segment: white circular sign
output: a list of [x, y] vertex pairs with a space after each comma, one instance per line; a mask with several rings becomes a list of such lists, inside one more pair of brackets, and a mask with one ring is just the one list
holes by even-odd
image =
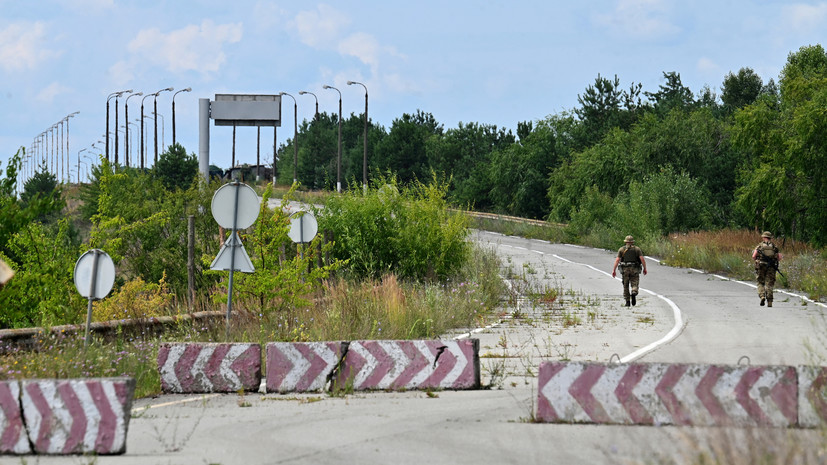
[[288, 236], [293, 242], [300, 243], [307, 243], [311, 242], [318, 232], [318, 223], [313, 213], [300, 211], [291, 215], [291, 227]]
[[[77, 289], [83, 297], [95, 299], [102, 299], [110, 292], [113, 286], [115, 278], [115, 266], [110, 256], [104, 251], [97, 249], [93, 249], [84, 253], [77, 261], [74, 270], [74, 281]], [[91, 295], [91, 286], [93, 278], [93, 269], [95, 266], [95, 260], [97, 260], [95, 287], [94, 296]]]
[[[228, 229], [246, 229], [254, 224], [259, 214], [260, 201], [258, 196], [253, 188], [243, 183], [228, 183], [218, 189], [215, 193], [212, 200], [211, 205], [212, 214], [219, 225]], [[236, 205], [237, 207], [237, 217], [236, 214]]]

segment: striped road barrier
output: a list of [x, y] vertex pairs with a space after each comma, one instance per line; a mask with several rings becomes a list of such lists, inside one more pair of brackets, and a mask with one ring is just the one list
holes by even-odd
[[258, 391], [261, 381], [261, 348], [260, 344], [242, 343], [165, 343], [159, 348], [158, 361], [162, 391], [166, 393], [198, 393], [248, 391]]
[[[134, 378], [100, 378], [96, 379], [37, 379], [20, 381], [20, 404], [29, 443], [36, 454], [124, 454], [126, 447], [126, 438], [135, 386]], [[25, 453], [20, 449], [13, 453]], [[4, 430], [4, 435], [10, 430]]]
[[280, 342], [266, 344], [266, 366], [267, 370], [266, 383], [266, 392], [311, 392], [324, 390], [340, 363], [342, 355], [346, 350], [348, 343], [344, 342]]
[[26, 454], [31, 453], [31, 449], [23, 420], [20, 402], [20, 383], [16, 380], [4, 380], [0, 382], [0, 454]]
[[827, 426], [827, 367], [807, 366], [797, 366], [799, 394], [799, 426], [804, 427], [814, 428]]
[[827, 424], [827, 367], [811, 367], [640, 363], [628, 364], [612, 364], [573, 362], [545, 362], [540, 365], [538, 383], [537, 420], [547, 422], [652, 425], [811, 427]]
[[388, 340], [356, 341], [350, 342], [344, 355], [342, 365], [334, 380], [334, 388], [342, 388], [351, 387], [355, 390], [459, 389], [478, 389], [480, 385], [479, 352], [479, 339], [465, 339], [449, 341], [433, 340], [394, 341]]

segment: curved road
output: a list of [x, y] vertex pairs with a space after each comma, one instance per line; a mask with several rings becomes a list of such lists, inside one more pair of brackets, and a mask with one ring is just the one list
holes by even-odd
[[[654, 258], [648, 258], [649, 274], [641, 279], [642, 292], [637, 307], [622, 307], [621, 283], [610, 276], [614, 252], [477, 232], [473, 239], [495, 249], [507, 267], [502, 271], [515, 295], [504, 320], [489, 327], [462, 331], [444, 337], [479, 337], [483, 381], [490, 389], [475, 391], [443, 391], [430, 396], [423, 392], [359, 393], [337, 398], [322, 394], [281, 395], [267, 394], [185, 396], [172, 395], [135, 402], [125, 456], [96, 457], [95, 464], [280, 464], [403, 463], [470, 464], [497, 463], [660, 463], [656, 458], [668, 456], [683, 464], [694, 459], [700, 441], [750, 442], [750, 433], [738, 429], [537, 424], [530, 422], [535, 408], [537, 367], [543, 359], [685, 362], [736, 364], [743, 355], [753, 364], [801, 364], [811, 361], [804, 342], [825, 333], [824, 306], [792, 295], [777, 295], [774, 308], [759, 307], [754, 286], [691, 270], [659, 266]], [[817, 431], [762, 430], [760, 442], [801, 449], [820, 447], [823, 438]], [[533, 292], [557, 297], [548, 305], [539, 305], [520, 297]], [[66, 463], [61, 457], [40, 457], [38, 463]], [[824, 356], [827, 347], [815, 345]]]

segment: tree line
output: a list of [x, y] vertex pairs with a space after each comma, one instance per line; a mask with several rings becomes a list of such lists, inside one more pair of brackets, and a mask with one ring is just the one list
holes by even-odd
[[[381, 173], [393, 173], [401, 183], [437, 178], [448, 182], [450, 202], [479, 210], [570, 223], [573, 235], [620, 230], [650, 238], [674, 232], [728, 227], [762, 229], [822, 246], [827, 242], [827, 74], [827, 55], [822, 45], [812, 45], [791, 53], [778, 79], [765, 82], [749, 66], [723, 77], [720, 96], [707, 86], [695, 92], [683, 85], [678, 72], [663, 72], [663, 83], [656, 89], [644, 90], [639, 82], [623, 85], [618, 77], [599, 76], [578, 97], [578, 107], [538, 120], [517, 123], [516, 132], [481, 123], [461, 123], [455, 128], [446, 128], [429, 113], [421, 110], [394, 119], [389, 129], [368, 121], [367, 153], [370, 179]], [[338, 115], [321, 113], [299, 125], [297, 180], [308, 189], [332, 189], [336, 186]], [[352, 114], [342, 121], [342, 180], [362, 183], [364, 114]], [[278, 149], [277, 177], [280, 184], [293, 182], [293, 139], [286, 140]]]

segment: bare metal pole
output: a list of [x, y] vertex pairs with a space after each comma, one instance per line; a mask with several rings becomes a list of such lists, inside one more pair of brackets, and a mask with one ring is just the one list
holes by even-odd
[[368, 92], [367, 87], [363, 84], [359, 82], [352, 81], [348, 81], [347, 84], [350, 85], [361, 85], [365, 90], [365, 107], [364, 120], [363, 153], [363, 189], [365, 193], [367, 190], [367, 146], [368, 124]]

